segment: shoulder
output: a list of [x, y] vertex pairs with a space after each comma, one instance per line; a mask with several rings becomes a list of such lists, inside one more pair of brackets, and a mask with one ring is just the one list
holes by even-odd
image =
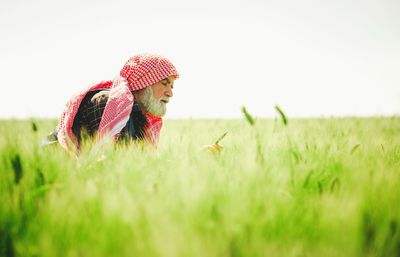
[[104, 104], [108, 101], [109, 95], [109, 90], [102, 90], [96, 93], [95, 91], [94, 94], [90, 99], [90, 103], [93, 105], [100, 105]]

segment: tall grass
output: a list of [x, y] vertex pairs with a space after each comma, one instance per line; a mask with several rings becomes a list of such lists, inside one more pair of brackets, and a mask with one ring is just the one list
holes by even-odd
[[[103, 148], [95, 154], [87, 145], [78, 161], [56, 146], [40, 148], [40, 141], [55, 125], [55, 121], [25, 121], [9, 120], [0, 122], [0, 256], [267, 256], [400, 256], [400, 118], [387, 118], [305, 119], [301, 120], [291, 119], [289, 126], [277, 126], [273, 120], [258, 119], [252, 127], [244, 120], [175, 120], [165, 122], [157, 152], [135, 145]], [[209, 144], [226, 131], [230, 134], [223, 140], [224, 151], [216, 156], [200, 149], [202, 145]], [[257, 154], [262, 154], [263, 162], [258, 161]]]

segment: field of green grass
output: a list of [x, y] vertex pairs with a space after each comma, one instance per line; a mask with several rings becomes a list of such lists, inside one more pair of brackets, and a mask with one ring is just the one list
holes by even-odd
[[[338, 118], [290, 120], [286, 127], [280, 119], [258, 119], [252, 126], [246, 119], [230, 120], [171, 120], [164, 123], [157, 152], [138, 145], [96, 148], [86, 147], [77, 161], [58, 146], [40, 148], [40, 142], [55, 125], [56, 120], [42, 120], [28, 121], [0, 120], [0, 256], [85, 256], [141, 256], [192, 257], [291, 256], [400, 256], [400, 117], [381, 118]], [[225, 150], [220, 154], [212, 154], [201, 150], [202, 145], [211, 144], [227, 130], [227, 135], [221, 142]]]

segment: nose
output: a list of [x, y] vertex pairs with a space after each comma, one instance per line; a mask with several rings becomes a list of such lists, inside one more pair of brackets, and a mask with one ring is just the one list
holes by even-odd
[[171, 86], [167, 86], [165, 93], [166, 96], [168, 97], [172, 97], [173, 96], [173, 92]]

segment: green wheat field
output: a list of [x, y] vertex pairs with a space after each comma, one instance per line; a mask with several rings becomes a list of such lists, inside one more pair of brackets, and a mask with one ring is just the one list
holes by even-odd
[[[0, 120], [0, 256], [65, 256], [69, 257], [82, 256], [161, 256], [172, 257], [183, 256], [214, 257], [265, 256], [400, 256], [400, 117], [295, 119], [254, 119], [249, 115], [237, 120], [167, 120], [162, 130], [158, 150], [154, 151], [139, 144], [93, 147], [85, 146], [78, 160], [57, 146], [40, 147], [41, 140], [56, 126], [56, 120]], [[212, 153], [202, 150], [202, 146], [214, 143], [225, 132], [229, 133], [219, 142], [224, 148], [223, 153]]]

